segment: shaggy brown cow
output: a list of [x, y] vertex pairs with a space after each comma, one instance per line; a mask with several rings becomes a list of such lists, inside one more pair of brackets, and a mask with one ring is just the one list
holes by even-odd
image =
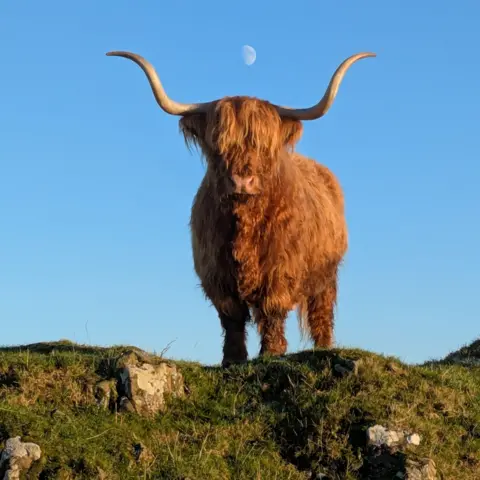
[[141, 67], [148, 79], [159, 106], [169, 114], [181, 116], [180, 127], [188, 145], [199, 146], [207, 162], [207, 170], [193, 203], [190, 222], [194, 267], [206, 296], [216, 308], [224, 331], [223, 366], [247, 361], [246, 324], [252, 314], [261, 336], [261, 354], [283, 355], [286, 351], [285, 321], [289, 312], [297, 307], [301, 332], [309, 334], [318, 348], [332, 346], [334, 312], [337, 295], [337, 271], [347, 249], [347, 231], [342, 190], [334, 174], [324, 166], [295, 152], [294, 147], [302, 135], [302, 120], [314, 120], [324, 115], [332, 104], [343, 77], [350, 66], [359, 59], [376, 56], [372, 53], [360, 53], [345, 60], [334, 73], [324, 96], [317, 105], [304, 109], [292, 109], [249, 97], [228, 97], [202, 104], [181, 104], [168, 98], [152, 65], [139, 55], [127, 52], [110, 52], [106, 55], [125, 57]]

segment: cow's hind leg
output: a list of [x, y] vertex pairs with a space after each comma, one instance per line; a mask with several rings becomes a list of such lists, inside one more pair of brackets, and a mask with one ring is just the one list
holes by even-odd
[[288, 313], [288, 310], [281, 309], [277, 311], [267, 314], [261, 309], [256, 309], [254, 313], [259, 333], [261, 337], [261, 345], [260, 354], [261, 356], [270, 355], [284, 355], [287, 349], [287, 342], [285, 336], [285, 324]]
[[335, 268], [335, 272], [328, 281], [325, 287], [321, 292], [314, 296], [309, 297], [307, 301], [307, 316], [310, 333], [316, 347], [330, 348], [333, 343], [334, 317], [334, 313], [337, 297], [337, 277]]
[[224, 333], [224, 341], [222, 366], [227, 367], [232, 364], [242, 363], [247, 361], [248, 355], [246, 344], [246, 324], [250, 317], [248, 307], [246, 303], [234, 297], [225, 297], [221, 299], [216, 299], [213, 303], [218, 313]]

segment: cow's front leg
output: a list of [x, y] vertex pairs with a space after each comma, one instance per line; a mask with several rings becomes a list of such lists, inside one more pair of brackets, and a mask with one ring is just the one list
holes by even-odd
[[246, 303], [234, 297], [226, 297], [221, 299], [215, 299], [214, 305], [218, 313], [224, 333], [224, 341], [222, 366], [227, 367], [232, 364], [237, 364], [246, 362], [248, 358], [248, 354], [246, 344], [246, 324], [249, 319], [249, 310]]

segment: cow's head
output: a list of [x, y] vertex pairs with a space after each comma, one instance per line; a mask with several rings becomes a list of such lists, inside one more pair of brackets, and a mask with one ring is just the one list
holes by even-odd
[[148, 79], [157, 102], [164, 111], [173, 115], [181, 116], [180, 127], [188, 144], [193, 144], [200, 147], [213, 173], [220, 194], [249, 195], [260, 194], [269, 183], [269, 179], [277, 173], [282, 152], [292, 149], [302, 134], [302, 120], [313, 120], [322, 117], [332, 105], [343, 77], [352, 64], [363, 58], [374, 57], [374, 53], [360, 53], [347, 58], [334, 73], [323, 97], [316, 105], [303, 109], [296, 109], [274, 105], [269, 102], [249, 97], [225, 97], [211, 102], [195, 104], [184, 104], [176, 102], [168, 97], [153, 66], [141, 56], [129, 52], [116, 51], [107, 53], [108, 56], [120, 56], [131, 60], [141, 67]]

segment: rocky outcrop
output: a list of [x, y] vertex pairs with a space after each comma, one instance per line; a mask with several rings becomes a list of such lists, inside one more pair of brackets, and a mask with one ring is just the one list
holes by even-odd
[[17, 436], [9, 439], [6, 442], [5, 447], [0, 457], [0, 473], [2, 480], [19, 480], [24, 473], [29, 471], [33, 463], [39, 460], [41, 456], [41, 449], [36, 443], [25, 443], [21, 441], [21, 437]]
[[96, 384], [95, 395], [98, 405], [104, 408], [114, 408], [118, 411], [128, 411], [146, 415], [156, 414], [164, 409], [167, 396], [183, 397], [185, 393], [183, 376], [176, 366], [166, 361], [160, 360], [143, 352], [133, 350], [124, 353], [116, 359], [114, 369], [114, 378], [110, 380], [102, 380]]

